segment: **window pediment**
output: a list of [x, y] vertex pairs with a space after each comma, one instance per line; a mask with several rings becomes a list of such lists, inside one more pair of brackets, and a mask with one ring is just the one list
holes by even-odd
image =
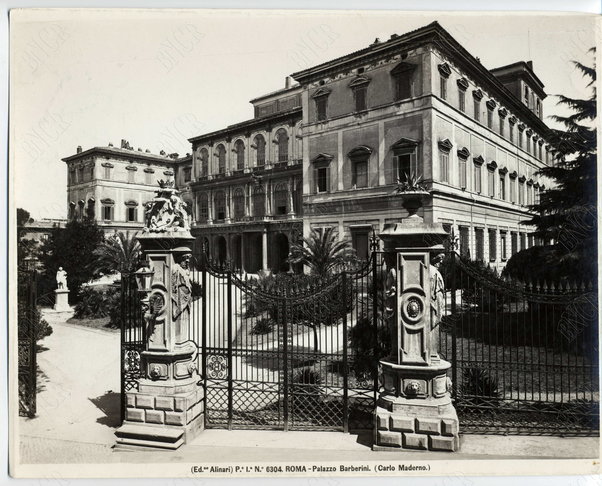
[[541, 187], [540, 186], [539, 182], [534, 182], [533, 187], [537, 189]]
[[496, 103], [495, 101], [490, 99], [486, 103], [487, 108], [491, 110], [495, 109], [496, 105]]
[[526, 135], [530, 137], [531, 136], [533, 135], [533, 131], [531, 129], [527, 129], [525, 133], [526, 133]]
[[318, 98], [322, 97], [327, 96], [331, 93], [331, 90], [327, 88], [321, 87], [312, 95], [312, 98]]
[[103, 167], [112, 168], [115, 166], [112, 163], [108, 162], [104, 162], [100, 165]]
[[443, 139], [445, 140], [440, 140], [438, 143], [438, 145], [441, 150], [449, 152], [453, 147], [453, 145], [449, 139]]
[[404, 152], [412, 151], [418, 146], [419, 142], [415, 140], [407, 138], [401, 138], [391, 146], [391, 150], [397, 155]]
[[526, 183], [528, 184], [526, 185], [532, 186], [534, 183], [533, 179], [528, 179]]
[[391, 75], [394, 76], [410, 73], [417, 67], [416, 64], [405, 62], [399, 62], [390, 72]]
[[496, 162], [497, 161], [492, 161], [487, 164], [487, 168], [491, 171], [495, 171], [495, 168], [496, 170], [498, 166]]
[[369, 147], [364, 145], [362, 145], [352, 149], [348, 154], [349, 159], [364, 159], [369, 158], [373, 150]]
[[438, 65], [438, 69], [440, 74], [444, 77], [446, 78], [450, 76], [452, 72], [450, 67], [448, 63], [443, 63]]
[[468, 147], [463, 147], [459, 149], [458, 148], [457, 153], [458, 157], [465, 160], [470, 156], [470, 151], [466, 148]]
[[362, 75], [357, 77], [352, 81], [349, 84], [349, 88], [354, 88], [361, 87], [365, 86], [370, 83], [371, 79], [369, 77], [365, 76]]
[[334, 157], [332, 155], [325, 153], [319, 153], [312, 161], [312, 163], [316, 166], [326, 166], [330, 164]]
[[155, 169], [148, 167], [144, 169], [145, 174], [146, 173], [150, 173], [151, 174], [155, 172]]
[[482, 156], [480, 155], [478, 156], [473, 158], [473, 160], [474, 164], [478, 166], [482, 166], [484, 164], [484, 160]]
[[500, 175], [505, 175], [509, 172], [507, 167], [501, 167], [498, 172], [499, 172]]
[[502, 107], [498, 110], [498, 112], [499, 116], [504, 118], [506, 117], [508, 113], [506, 109]]
[[513, 114], [509, 119], [509, 123], [513, 125], [516, 124], [517, 120], [517, 119]]
[[482, 90], [480, 89], [474, 89], [472, 93], [474, 98], [477, 100], [481, 100], [483, 97], [484, 96]]
[[126, 165], [126, 170], [131, 171], [136, 171], [139, 169], [135, 166], [129, 165], [127, 167]]
[[174, 174], [174, 172], [172, 170], [168, 169], [168, 170], [163, 171], [164, 175], [169, 176], [173, 176]]
[[526, 181], [526, 177], [523, 175], [518, 178], [518, 179], [520, 183], [524, 183]]
[[543, 184], [540, 185], [540, 190], [543, 191], [546, 189], [546, 186]]
[[519, 131], [524, 131], [526, 127], [524, 124], [520, 123], [517, 127]]
[[514, 179], [518, 177], [518, 173], [515, 171], [514, 171], [509, 174], [509, 175], [510, 178]]
[[467, 82], [466, 78], [463, 77], [457, 80], [457, 84], [460, 89], [464, 90], [468, 89], [469, 85], [468, 80]]
[[134, 207], [138, 206], [138, 202], [134, 200], [129, 200], [124, 203], [124, 204], [129, 207]]
[[101, 203], [104, 205], [114, 205], [115, 203], [115, 201], [113, 199], [109, 198], [105, 198], [101, 200]]

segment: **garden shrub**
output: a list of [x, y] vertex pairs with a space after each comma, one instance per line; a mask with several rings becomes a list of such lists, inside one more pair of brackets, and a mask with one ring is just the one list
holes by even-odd
[[251, 330], [251, 334], [256, 335], [264, 335], [269, 333], [274, 330], [275, 325], [274, 321], [268, 318], [262, 318], [257, 320]]
[[461, 389], [462, 395], [471, 396], [471, 404], [480, 405], [491, 405], [493, 406], [498, 404], [502, 396], [499, 388], [497, 379], [491, 376], [488, 370], [476, 366], [463, 369], [462, 384]]

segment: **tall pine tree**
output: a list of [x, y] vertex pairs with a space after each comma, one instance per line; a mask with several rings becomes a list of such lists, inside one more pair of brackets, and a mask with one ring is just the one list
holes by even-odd
[[[530, 205], [530, 210], [536, 213], [530, 220], [522, 222], [536, 227], [535, 235], [550, 245], [543, 251], [539, 250], [539, 257], [546, 260], [538, 263], [547, 268], [545, 277], [595, 280], [597, 273], [597, 214], [596, 167], [597, 159], [596, 148], [597, 144], [596, 129], [596, 73], [595, 69], [574, 60], [574, 65], [588, 81], [587, 87], [593, 91], [588, 99], [577, 99], [559, 95], [558, 105], [568, 108], [573, 112], [566, 116], [552, 116], [553, 120], [563, 125], [565, 130], [553, 129], [551, 143], [560, 151], [560, 157], [556, 164], [539, 170], [539, 174], [552, 180], [552, 187], [542, 193], [538, 204]], [[594, 47], [590, 52], [596, 52]]]

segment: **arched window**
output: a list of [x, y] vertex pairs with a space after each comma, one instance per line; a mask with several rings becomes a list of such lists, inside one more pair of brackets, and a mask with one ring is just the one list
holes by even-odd
[[263, 187], [260, 185], [256, 185], [253, 190], [253, 210], [254, 216], [261, 217], [265, 216], [265, 195]]
[[199, 214], [198, 212], [198, 217], [199, 221], [204, 222], [208, 219], [209, 214], [208, 213], [208, 198], [206, 193], [204, 193], [199, 196], [198, 203], [199, 204], [198, 208]]
[[217, 149], [216, 155], [218, 159], [218, 172], [221, 174], [225, 173], [226, 169], [226, 150], [223, 144], [219, 144], [221, 145], [218, 145], [216, 151]]
[[254, 137], [254, 142], [256, 153], [256, 166], [265, 166], [265, 151], [266, 143], [264, 138], [261, 134]]
[[216, 219], [220, 220], [224, 220], [226, 216], [226, 202], [225, 195], [224, 191], [218, 191], [215, 195], [214, 199], [215, 211], [215, 215]]
[[275, 213], [278, 215], [283, 215], [287, 214], [288, 204], [288, 188], [286, 183], [280, 183], [275, 187], [274, 194], [274, 203]]
[[287, 133], [285, 129], [281, 128], [276, 133], [276, 139], [278, 150], [278, 162], [283, 162], [288, 160], [288, 142], [289, 138]]
[[245, 215], [245, 195], [243, 189], [237, 188], [234, 193], [233, 197], [234, 215], [234, 220], [242, 220]]
[[200, 152], [201, 175], [203, 177], [204, 177], [208, 175], [209, 156], [209, 152], [206, 148], [202, 148]]
[[237, 164], [237, 170], [242, 170], [244, 169], [245, 161], [245, 146], [243, 141], [241, 140], [237, 140], [235, 144], [235, 148]]

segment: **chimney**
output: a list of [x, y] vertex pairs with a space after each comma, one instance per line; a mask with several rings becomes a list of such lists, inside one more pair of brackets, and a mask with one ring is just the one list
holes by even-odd
[[121, 139], [121, 148], [123, 149], [127, 148], [128, 143], [127, 142], [125, 139]]
[[287, 89], [291, 87], [292, 83], [291, 77], [290, 76], [286, 76], [285, 81], [285, 88]]
[[77, 150], [76, 150], [78, 154], [82, 152], [82, 147], [80, 144], [78, 147], [77, 145]]
[[529, 69], [533, 70], [533, 63], [530, 59], [530, 61], [527, 61], [526, 63], [529, 68]]

